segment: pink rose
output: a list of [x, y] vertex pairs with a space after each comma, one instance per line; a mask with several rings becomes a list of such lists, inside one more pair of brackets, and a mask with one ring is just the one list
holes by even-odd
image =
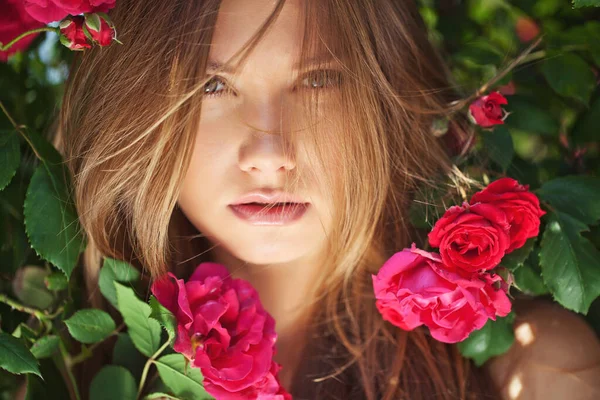
[[83, 50], [87, 48], [92, 48], [83, 30], [84, 17], [80, 16], [70, 16], [61, 21], [60, 26], [60, 42], [71, 50]]
[[269, 372], [263, 379], [252, 386], [246, 389], [236, 393], [231, 393], [224, 390], [218, 386], [211, 387], [211, 393], [217, 400], [245, 400], [249, 399], [266, 400], [292, 400], [292, 396], [282, 387], [277, 376], [281, 366], [272, 360]]
[[47, 23], [55, 21], [59, 21], [69, 15], [78, 15], [83, 13], [100, 12], [106, 12], [115, 7], [116, 0], [24, 0], [25, 7], [28, 13], [35, 19], [42, 22]]
[[472, 331], [481, 329], [488, 319], [495, 320], [497, 316], [507, 316], [511, 309], [511, 303], [506, 294], [504, 285], [499, 289], [494, 288], [495, 284], [503, 279], [498, 275], [484, 274], [467, 279], [455, 273], [446, 270], [439, 255], [417, 249], [413, 243], [412, 248], [396, 253], [382, 266], [377, 275], [372, 276], [377, 308], [385, 320], [405, 330], [412, 330], [422, 325], [427, 326], [435, 339], [447, 343], [454, 343], [464, 340]]
[[522, 185], [512, 178], [502, 178], [493, 182], [481, 191], [476, 193], [471, 199], [470, 204], [481, 203], [492, 205], [504, 211], [510, 224], [510, 244], [505, 253], [509, 253], [518, 248], [522, 247], [528, 238], [536, 237], [539, 233], [540, 219], [545, 213], [540, 207], [539, 200], [536, 195], [530, 192], [528, 185]]
[[430, 245], [434, 247], [438, 247], [444, 264], [449, 270], [456, 271], [462, 270], [468, 273], [476, 273], [491, 269], [497, 266], [508, 249], [510, 242], [509, 230], [510, 226], [506, 215], [503, 210], [494, 205], [478, 203], [471, 205], [465, 202], [462, 206], [451, 206], [436, 223], [428, 236]]
[[493, 92], [488, 95], [477, 98], [469, 107], [469, 117], [474, 123], [482, 127], [487, 128], [499, 124], [504, 124], [504, 119], [508, 114], [500, 106], [508, 104], [508, 102], [504, 96], [498, 92]]
[[[34, 19], [27, 13], [21, 0], [0, 0], [0, 9], [2, 12], [0, 15], [0, 42], [5, 45], [23, 33], [30, 30], [42, 27], [45, 25]], [[18, 41], [6, 51], [0, 51], [0, 61], [6, 62], [9, 56], [19, 51], [27, 49], [38, 34], [31, 34]]]
[[[246, 281], [239, 279], [232, 279], [224, 266], [213, 263], [200, 263], [187, 282], [177, 278], [170, 272], [153, 283], [151, 289], [158, 301], [175, 315], [178, 325], [174, 349], [187, 357], [191, 361], [193, 366], [200, 368], [204, 378], [205, 390], [221, 399], [280, 399], [276, 395], [281, 389], [274, 389], [278, 367], [272, 364], [275, 348], [276, 337], [274, 320], [261, 305], [257, 291]], [[249, 393], [254, 397], [242, 397]]]

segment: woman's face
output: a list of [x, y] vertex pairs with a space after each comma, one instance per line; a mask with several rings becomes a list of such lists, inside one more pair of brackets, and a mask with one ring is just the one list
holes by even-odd
[[[300, 1], [288, 1], [274, 24], [237, 73], [221, 73], [206, 85], [194, 151], [178, 202], [180, 207], [191, 223], [216, 246], [243, 261], [254, 264], [284, 263], [309, 257], [322, 250], [331, 227], [332, 202], [321, 179], [327, 172], [324, 168], [308, 167], [307, 161], [313, 152], [307, 142], [302, 141], [302, 127], [290, 119], [300, 111], [300, 90], [330, 90], [317, 87], [322, 84], [314, 70], [296, 71], [295, 66], [299, 53], [302, 30], [299, 19]], [[209, 66], [229, 59], [251, 36], [272, 10], [275, 2], [271, 0], [224, 0], [218, 16], [209, 57]], [[292, 193], [283, 191], [285, 182], [298, 179], [300, 183]], [[318, 128], [329, 132], [327, 123], [324, 119]], [[293, 144], [287, 133], [295, 129]]]

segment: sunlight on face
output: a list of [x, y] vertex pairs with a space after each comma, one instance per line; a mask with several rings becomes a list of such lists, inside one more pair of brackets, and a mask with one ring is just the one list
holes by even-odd
[[530, 324], [528, 323], [521, 323], [515, 330], [515, 337], [518, 342], [524, 347], [534, 342], [535, 337]]
[[[291, 143], [286, 138], [286, 131], [301, 129], [292, 125], [290, 116], [299, 106], [297, 85], [311, 89], [314, 85], [303, 71], [296, 71], [294, 65], [298, 61], [302, 32], [299, 15], [301, 7], [298, 1], [288, 1], [273, 26], [248, 58], [241, 71], [223, 73], [206, 84], [199, 129], [192, 158], [178, 202], [185, 215], [211, 242], [240, 260], [254, 264], [264, 264], [290, 262], [320, 252], [331, 229], [332, 204], [318, 178], [325, 172], [302, 168], [302, 174], [298, 173], [300, 165], [306, 165], [309, 150], [301, 143]], [[266, 0], [224, 0], [219, 12], [209, 56], [209, 73], [212, 65], [228, 60], [252, 35], [273, 9], [275, 2]], [[296, 177], [301, 183], [295, 193], [283, 193], [284, 183]]]

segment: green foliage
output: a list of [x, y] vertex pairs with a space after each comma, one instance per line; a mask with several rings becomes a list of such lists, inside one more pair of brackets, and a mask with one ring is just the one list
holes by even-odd
[[115, 307], [117, 307], [117, 303], [116, 290], [114, 284], [115, 281], [125, 283], [137, 282], [140, 276], [139, 271], [129, 264], [123, 261], [105, 257], [104, 262], [99, 274], [99, 286], [100, 290], [106, 299]]
[[550, 85], [558, 94], [575, 99], [587, 105], [596, 86], [594, 74], [590, 68], [589, 64], [582, 58], [573, 54], [555, 54], [547, 58], [541, 66], [542, 73]]
[[583, 7], [587, 7], [591, 6], [600, 7], [600, 0], [573, 0], [573, 3], [574, 7], [578, 8]]
[[4, 189], [10, 182], [17, 170], [20, 162], [20, 155], [19, 140], [17, 135], [15, 132], [8, 130], [0, 130], [0, 190]]
[[187, 364], [184, 356], [180, 354], [170, 354], [162, 357], [155, 362], [155, 364], [162, 379], [172, 391], [174, 394], [182, 399], [196, 400], [207, 399], [213, 399], [204, 389], [202, 385], [203, 378], [199, 369], [190, 367]]
[[37, 360], [35, 358], [28, 348], [18, 339], [4, 332], [0, 332], [0, 368], [4, 369], [14, 374], [32, 373], [41, 377]]
[[33, 344], [30, 349], [35, 358], [40, 359], [46, 358], [51, 356], [57, 351], [59, 347], [60, 339], [57, 335], [49, 335], [42, 337]]
[[161, 335], [161, 325], [154, 319], [150, 318], [151, 310], [150, 306], [139, 299], [135, 294], [133, 290], [115, 281], [114, 284], [116, 289], [118, 308], [122, 315], [125, 323], [127, 325], [129, 334], [136, 348], [143, 354], [149, 357], [153, 355], [159, 348]]
[[503, 318], [499, 318], [495, 321], [489, 320], [480, 330], [472, 332], [468, 338], [458, 344], [458, 348], [464, 356], [472, 358], [477, 366], [481, 366], [490, 358], [504, 353], [510, 348], [514, 341], [513, 323], [515, 317], [515, 313], [511, 313]]
[[137, 385], [131, 373], [126, 369], [119, 366], [110, 365], [103, 368], [94, 378], [90, 387], [90, 400], [112, 400], [116, 399], [123, 400], [136, 400], [137, 392]]
[[111, 334], [116, 328], [115, 324], [111, 316], [107, 313], [101, 310], [95, 309], [84, 309], [78, 311], [68, 319], [64, 321], [68, 328], [69, 332], [74, 338], [83, 343], [95, 343], [103, 340]]
[[45, 278], [49, 275], [48, 271], [42, 268], [34, 266], [25, 266], [17, 271], [17, 273], [13, 281], [13, 290], [17, 298], [25, 304], [41, 309], [47, 309], [54, 301], [54, 295], [47, 288], [45, 284]]

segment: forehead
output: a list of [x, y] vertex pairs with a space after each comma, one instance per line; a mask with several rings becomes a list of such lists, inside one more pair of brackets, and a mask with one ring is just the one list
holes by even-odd
[[[252, 36], [275, 8], [277, 0], [223, 0], [217, 19], [212, 41], [209, 58], [219, 61], [225, 61], [235, 54]], [[287, 0], [277, 18], [255, 48], [248, 58], [249, 63], [260, 61], [267, 63], [271, 66], [293, 62], [299, 55], [302, 36], [301, 12], [302, 8], [301, 0]]]

